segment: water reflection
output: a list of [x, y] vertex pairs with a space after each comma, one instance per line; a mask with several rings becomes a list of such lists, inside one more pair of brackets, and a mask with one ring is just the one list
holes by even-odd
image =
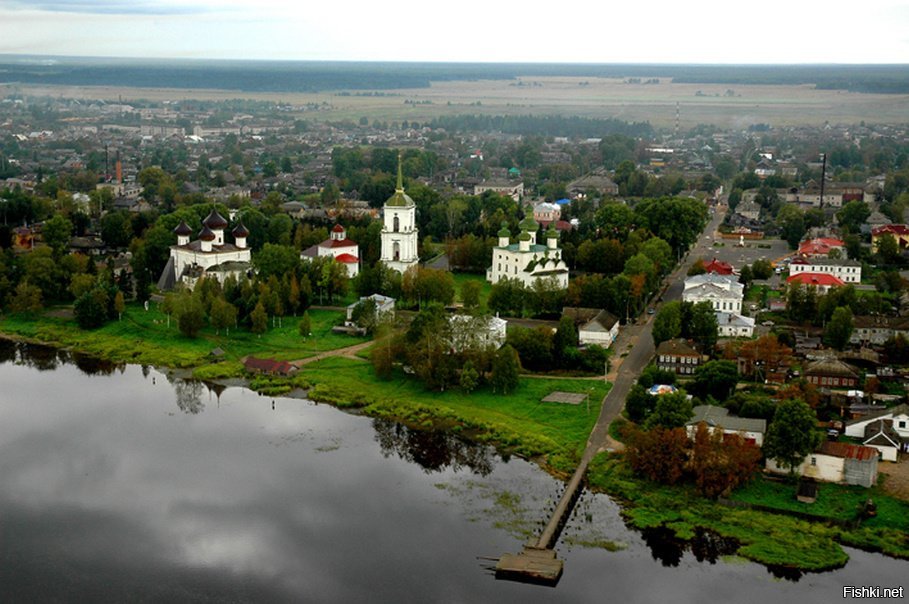
[[487, 476], [494, 469], [493, 454], [490, 448], [469, 443], [449, 433], [439, 431], [417, 430], [389, 420], [375, 418], [373, 425], [376, 440], [380, 446], [383, 456], [388, 457], [394, 454], [401, 459], [417, 464], [428, 473], [435, 472], [450, 468], [457, 471], [464, 467], [481, 476]]
[[195, 380], [185, 380], [168, 376], [168, 380], [173, 387], [176, 399], [176, 404], [181, 411], [187, 414], [197, 414], [203, 411], [205, 407], [202, 397], [204, 387], [202, 382]]
[[92, 356], [79, 353], [71, 353], [71, 361], [84, 373], [91, 376], [105, 376], [114, 374], [116, 372], [122, 373], [125, 369], [125, 364], [108, 361]]

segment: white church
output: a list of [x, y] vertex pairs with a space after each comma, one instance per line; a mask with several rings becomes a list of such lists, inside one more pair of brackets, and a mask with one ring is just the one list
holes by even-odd
[[404, 191], [400, 155], [399, 160], [396, 191], [386, 202], [383, 208], [383, 225], [381, 233], [381, 260], [386, 266], [403, 274], [409, 268], [418, 264], [418, 232], [415, 214], [416, 210], [415, 203]]
[[558, 246], [559, 235], [551, 226], [545, 234], [546, 244], [538, 244], [536, 239], [539, 226], [532, 216], [532, 209], [519, 224], [521, 230], [517, 243], [511, 243], [511, 234], [505, 222], [498, 234], [498, 244], [493, 250], [492, 266], [487, 269], [486, 279], [494, 285], [504, 278], [517, 279], [526, 287], [531, 287], [538, 279], [554, 279], [560, 289], [568, 288], [569, 270], [561, 256], [561, 251]]
[[247, 274], [251, 269], [251, 252], [246, 243], [249, 232], [241, 222], [232, 231], [235, 243], [228, 243], [223, 234], [229, 223], [214, 209], [203, 222], [202, 229], [195, 241], [190, 241], [193, 230], [183, 221], [174, 229], [177, 239], [177, 245], [171, 246], [170, 257], [158, 282], [158, 288], [162, 290], [171, 289], [176, 283], [181, 282], [191, 288], [203, 276], [215, 277], [221, 284], [228, 276], [232, 275], [238, 278]]

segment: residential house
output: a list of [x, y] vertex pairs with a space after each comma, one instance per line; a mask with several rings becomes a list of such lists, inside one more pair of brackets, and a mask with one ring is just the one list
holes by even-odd
[[861, 283], [862, 266], [857, 260], [822, 258], [823, 257], [805, 258], [799, 257], [792, 260], [789, 265], [790, 276], [806, 273], [815, 273], [832, 275], [844, 283]]
[[888, 224], [872, 229], [871, 234], [871, 248], [873, 253], [876, 253], [880, 239], [885, 236], [892, 236], [896, 241], [900, 250], [904, 250], [909, 247], [909, 225], [903, 224]]
[[803, 375], [806, 381], [816, 386], [845, 389], [854, 388], [860, 384], [860, 377], [858, 371], [851, 366], [837, 359], [829, 358], [809, 363], [803, 370]]
[[559, 221], [561, 217], [561, 206], [555, 203], [542, 202], [533, 206], [533, 215], [534, 219], [545, 227], [549, 225], [550, 223]]
[[359, 269], [359, 249], [357, 243], [347, 238], [346, 230], [339, 224], [335, 224], [331, 231], [329, 239], [303, 250], [300, 255], [302, 260], [309, 261], [319, 257], [330, 257], [343, 265], [349, 278], [357, 276]]
[[601, 195], [609, 195], [614, 196], [619, 194], [619, 187], [608, 175], [605, 168], [598, 168], [588, 174], [580, 177], [569, 183], [566, 188], [566, 192], [574, 198], [584, 196], [589, 192], [594, 192]]
[[890, 420], [892, 428], [904, 442], [909, 442], [909, 404], [904, 403], [890, 408], [871, 413], [860, 418], [851, 420], [846, 422], [845, 435], [857, 438], [863, 438], [866, 433], [866, 427], [878, 420]]
[[261, 359], [253, 357], [248, 357], [243, 361], [244, 369], [249, 373], [285, 376], [291, 375], [299, 369], [287, 361], [280, 361], [272, 359]]
[[830, 274], [802, 272], [788, 277], [786, 281], [788, 285], [813, 286], [817, 289], [818, 293], [825, 293], [832, 288], [839, 287], [845, 285], [842, 280]]
[[767, 426], [766, 420], [762, 419], [743, 418], [729, 414], [728, 408], [712, 405], [699, 405], [693, 408], [694, 415], [686, 424], [686, 428], [689, 438], [693, 438], [698, 426], [702, 422], [706, 423], [711, 432], [720, 428], [724, 434], [738, 434], [747, 441], [754, 443], [758, 447], [762, 446]]
[[655, 353], [657, 367], [662, 370], [672, 371], [677, 374], [682, 375], [689, 375], [693, 374], [696, 368], [701, 365], [703, 359], [702, 355], [684, 341], [680, 339], [675, 339], [662, 342], [657, 347]]
[[900, 452], [903, 451], [905, 446], [903, 440], [894, 428], [892, 419], [876, 419], [866, 425], [863, 436], [862, 445], [874, 448], [879, 451], [882, 460], [894, 462], [898, 461]]
[[619, 318], [605, 310], [600, 310], [593, 318], [578, 327], [579, 344], [583, 346], [593, 344], [601, 346], [608, 349], [616, 339], [619, 332]]
[[449, 320], [451, 331], [450, 349], [454, 352], [461, 352], [465, 350], [490, 348], [498, 349], [505, 343], [506, 337], [507, 321], [496, 316], [450, 315]]
[[843, 241], [835, 238], [816, 238], [802, 242], [799, 246], [798, 254], [804, 257], [826, 257], [834, 250], [838, 250], [842, 256], [845, 250], [845, 245]]
[[734, 275], [722, 275], [714, 273], [707, 273], [690, 277], [685, 280], [684, 289], [682, 296], [682, 301], [694, 303], [710, 302], [715, 311], [726, 311], [740, 313], [742, 309], [742, 302], [744, 295], [744, 287]]
[[751, 317], [747, 317], [734, 313], [721, 311], [716, 313], [718, 328], [718, 335], [721, 337], [740, 337], [751, 338], [753, 334], [755, 323], [755, 319]]
[[854, 328], [850, 338], [850, 343], [860, 345], [872, 345], [881, 346], [889, 339], [899, 335], [909, 338], [909, 317], [865, 316], [854, 316], [853, 321]]
[[379, 294], [373, 294], [369, 296], [360, 297], [358, 301], [351, 304], [346, 307], [346, 320], [348, 324], [352, 324], [352, 319], [354, 311], [359, 304], [367, 301], [371, 301], [375, 303], [377, 319], [386, 318], [393, 318], [395, 309], [395, 299], [390, 297]]
[[[809, 455], [795, 471], [799, 475], [821, 481], [870, 487], [877, 483], [879, 454], [876, 448], [839, 442], [824, 441], [817, 450]], [[780, 466], [772, 459], [767, 459], [766, 466], [768, 471], [780, 474], [788, 474], [789, 470]]]
[[514, 201], [519, 202], [524, 194], [524, 186], [523, 181], [515, 182], [504, 180], [488, 180], [474, 185], [473, 192], [474, 195], [480, 195], [486, 191], [491, 191], [511, 197]]

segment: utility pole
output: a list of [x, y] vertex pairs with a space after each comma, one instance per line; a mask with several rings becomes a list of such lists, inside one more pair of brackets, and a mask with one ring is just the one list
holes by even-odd
[[822, 166], [822, 170], [820, 186], [820, 207], [823, 208], [824, 204], [825, 185], [826, 165], [826, 153], [821, 153]]

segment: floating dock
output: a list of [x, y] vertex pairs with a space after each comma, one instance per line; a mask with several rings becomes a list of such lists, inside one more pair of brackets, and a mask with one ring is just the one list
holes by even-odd
[[563, 570], [563, 561], [558, 559], [554, 550], [527, 545], [520, 554], [503, 554], [496, 563], [495, 574], [496, 578], [542, 585], [555, 586], [561, 577]]

